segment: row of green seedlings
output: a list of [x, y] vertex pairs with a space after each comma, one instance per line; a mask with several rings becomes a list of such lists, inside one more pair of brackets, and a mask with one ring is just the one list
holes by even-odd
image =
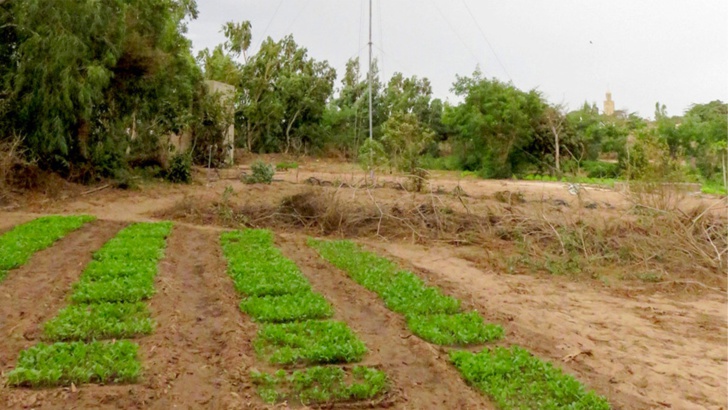
[[53, 215], [38, 218], [29, 222], [17, 226], [0, 237], [0, 283], [4, 280], [10, 270], [15, 269], [25, 264], [34, 253], [47, 248], [71, 232], [78, 229], [96, 218], [89, 216], [62, 216]]
[[[249, 230], [222, 233], [221, 240], [224, 255], [228, 262], [228, 271], [238, 292], [244, 296], [239, 308], [261, 325], [253, 344], [259, 358], [271, 364], [285, 367], [271, 374], [257, 371], [251, 372], [251, 376], [258, 387], [258, 393], [266, 402], [299, 401], [304, 404], [371, 400], [383, 394], [389, 388], [386, 374], [379, 369], [362, 366], [344, 367], [334, 365], [360, 362], [367, 352], [366, 346], [345, 323], [332, 320], [333, 308], [323, 296], [313, 291], [310, 284], [294, 262], [284, 257], [274, 245], [273, 236], [269, 230]], [[309, 366], [296, 371], [291, 367]]]
[[132, 383], [137, 381], [141, 371], [141, 365], [137, 357], [139, 345], [125, 339], [130, 339], [153, 333], [154, 325], [145, 301], [155, 293], [154, 280], [158, 270], [158, 262], [164, 256], [165, 240], [170, 233], [172, 224], [168, 222], [156, 223], [136, 223], [122, 230], [93, 255], [93, 259], [84, 270], [80, 280], [74, 286], [70, 298], [71, 304], [60, 311], [57, 316], [44, 324], [43, 339], [51, 344], [41, 343], [20, 353], [16, 368], [8, 374], [8, 383], [12, 386], [46, 387], [88, 383]]
[[[431, 343], [452, 347], [479, 344], [504, 338], [504, 329], [498, 325], [484, 324], [482, 317], [475, 312], [460, 313], [460, 301], [442, 294], [439, 289], [426, 286], [422, 280], [411, 272], [403, 271], [392, 261], [361, 249], [358, 245], [350, 241], [324, 241], [311, 239], [308, 244], [318, 251], [322, 258], [344, 271], [357, 282], [380, 296], [388, 308], [405, 316], [407, 325], [414, 334]], [[487, 395], [502, 409], [581, 409], [598, 410], [611, 408], [606, 399], [587, 389], [577, 380], [551, 364], [539, 359], [520, 347], [514, 346], [508, 348], [502, 347], [486, 348], [478, 353], [451, 348], [449, 355], [450, 360], [466, 381]]]

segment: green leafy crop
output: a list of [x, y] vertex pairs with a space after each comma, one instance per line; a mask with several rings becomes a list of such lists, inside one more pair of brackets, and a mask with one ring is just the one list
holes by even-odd
[[251, 316], [255, 320], [259, 322], [285, 322], [329, 318], [333, 316], [333, 310], [331, 306], [323, 296], [310, 292], [276, 296], [265, 296], [259, 297], [255, 296], [244, 299], [240, 305], [241, 310]]
[[450, 360], [462, 374], [466, 381], [482, 391], [493, 399], [500, 409], [509, 410], [542, 409], [547, 410], [567, 409], [576, 410], [609, 410], [610, 406], [606, 399], [586, 389], [578, 380], [545, 362], [531, 355], [528, 351], [515, 346], [509, 349], [498, 347], [478, 353], [463, 351], [450, 351]]
[[460, 313], [461, 303], [458, 299], [445, 295], [437, 288], [428, 286], [416, 275], [407, 271], [401, 271], [395, 263], [371, 253], [363, 251], [352, 241], [328, 241], [310, 240], [309, 245], [317, 250], [323, 258], [344, 271], [357, 282], [380, 296], [388, 308], [406, 316], [408, 326], [413, 333], [425, 340], [439, 345], [464, 345], [477, 344], [502, 338], [505, 332], [501, 326], [493, 324], [485, 324], [482, 318], [476, 312]]
[[280, 401], [300, 401], [303, 405], [314, 404], [322, 404], [335, 402], [372, 399], [387, 390], [389, 382], [385, 373], [377, 369], [361, 366], [356, 366], [349, 371], [338, 367], [326, 367], [316, 366], [302, 370], [297, 370], [291, 373], [280, 370], [273, 374], [269, 374], [253, 371], [251, 375], [253, 381], [258, 387], [258, 392], [265, 401], [271, 404]]
[[224, 254], [228, 262], [228, 273], [232, 276], [237, 291], [249, 296], [277, 296], [290, 294], [310, 292], [310, 284], [292, 261], [284, 257], [278, 249], [274, 247], [272, 234], [267, 230], [250, 230], [228, 232], [221, 234], [221, 241]]
[[129, 338], [149, 334], [153, 331], [153, 325], [146, 303], [99, 303], [97, 304], [88, 304], [72, 305], [64, 309], [53, 319], [44, 325], [44, 336], [49, 340], [57, 341], [114, 339]]
[[266, 324], [261, 327], [254, 344], [257, 353], [274, 364], [293, 364], [301, 362], [316, 364], [333, 363], [349, 363], [361, 360], [367, 351], [365, 346], [345, 323], [333, 321], [307, 321], [281, 324]]
[[80, 281], [74, 285], [74, 290], [71, 296], [71, 300], [76, 303], [132, 303], [146, 300], [154, 294], [154, 278], [157, 273], [157, 263], [164, 255], [165, 239], [171, 231], [172, 224], [168, 222], [159, 223], [141, 223], [133, 224], [121, 231], [93, 255], [94, 259], [85, 269]]
[[99, 342], [85, 343], [81, 342], [46, 344], [39, 344], [20, 353], [17, 367], [6, 375], [10, 386], [20, 386], [41, 387], [88, 383], [132, 383], [137, 380], [141, 371], [141, 366], [137, 359], [138, 345], [127, 341], [119, 341], [114, 343]]
[[89, 216], [45, 216], [19, 226], [0, 236], [0, 282], [4, 279], [9, 271], [25, 264], [34, 253], [48, 247], [72, 231], [78, 229], [86, 223], [96, 218]]
[[502, 339], [504, 335], [503, 327], [492, 324], [485, 324], [482, 317], [476, 312], [468, 312], [469, 313], [446, 314], [413, 316], [408, 317], [407, 324], [413, 333], [425, 340], [440, 345], [459, 345], [480, 344], [496, 340]]

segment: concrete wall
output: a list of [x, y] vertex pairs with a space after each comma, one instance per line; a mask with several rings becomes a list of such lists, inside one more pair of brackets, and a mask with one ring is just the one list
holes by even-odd
[[[205, 83], [209, 92], [212, 94], [219, 94], [221, 103], [226, 105], [228, 112], [231, 117], [234, 116], [234, 99], [236, 91], [235, 86], [216, 81], [208, 80]], [[224, 143], [227, 148], [226, 158], [226, 162], [228, 165], [232, 165], [234, 161], [234, 143], [235, 139], [234, 132], [234, 124], [231, 120], [231, 122], [224, 137]]]

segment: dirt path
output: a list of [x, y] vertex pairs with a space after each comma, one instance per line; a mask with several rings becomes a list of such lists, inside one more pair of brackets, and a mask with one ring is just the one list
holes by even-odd
[[0, 234], [4, 233], [9, 230], [18, 225], [28, 222], [41, 216], [42, 215], [20, 214], [3, 213], [0, 217]]
[[149, 408], [161, 409], [182, 408], [202, 408], [231, 409], [257, 407], [261, 405], [246, 375], [254, 362], [251, 341], [255, 334], [255, 326], [238, 309], [239, 299], [228, 276], [217, 238], [217, 233], [176, 226], [168, 242], [167, 257], [163, 260], [157, 282], [158, 294], [151, 301], [152, 315], [158, 323], [156, 333], [141, 342], [143, 361], [146, 369], [145, 382], [159, 397]]
[[[475, 306], [506, 322], [510, 321], [508, 338], [557, 363], [609, 398], [621, 408], [725, 409], [727, 405], [726, 374], [728, 359], [725, 297], [717, 294], [703, 296], [699, 301], [679, 302], [658, 296], [619, 297], [607, 294], [586, 284], [575, 283], [553, 277], [544, 279], [530, 276], [499, 275], [494, 272], [476, 269], [467, 261], [456, 257], [452, 249], [397, 245], [370, 244], [369, 245], [403, 260], [426, 272], [430, 280], [463, 297]], [[574, 360], [563, 359], [572, 354], [579, 354]]]
[[286, 256], [294, 260], [311, 282], [315, 290], [322, 293], [335, 307], [335, 319], [344, 321], [360, 336], [370, 351], [363, 362], [368, 365], [380, 365], [394, 383], [396, 409], [489, 409], [494, 407], [484, 397], [467, 386], [459, 376], [456, 370], [448, 365], [446, 353], [415, 337], [407, 330], [402, 317], [389, 311], [375, 294], [358, 285], [344, 273], [321, 260], [316, 252], [306, 246], [304, 237], [286, 235], [279, 237], [277, 244]]
[[[98, 249], [124, 225], [118, 222], [94, 221], [75, 231], [70, 233], [52, 246], [33, 255], [27, 264], [9, 273], [5, 281], [0, 284], [0, 337], [3, 341], [0, 345], [0, 369], [4, 372], [12, 368], [20, 351], [39, 342], [42, 330], [40, 325], [54, 316], [61, 308], [67, 304], [66, 297], [70, 292], [72, 284], [78, 280], [85, 265], [91, 261], [92, 253]], [[0, 386], [0, 404], [6, 402], [8, 389]]]

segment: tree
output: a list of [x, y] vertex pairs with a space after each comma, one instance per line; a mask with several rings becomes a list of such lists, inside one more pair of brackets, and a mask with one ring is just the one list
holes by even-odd
[[297, 45], [292, 36], [288, 36], [277, 42], [269, 38], [263, 42], [258, 53], [249, 57], [247, 62], [243, 67], [239, 102], [238, 119], [242, 126], [242, 133], [246, 139], [246, 145], [249, 150], [270, 151], [289, 151], [292, 147], [298, 151], [305, 146], [314, 142], [309, 137], [316, 133], [326, 107], [326, 103], [333, 91], [333, 83], [336, 77], [335, 70], [329, 66], [327, 62], [319, 62], [309, 57], [306, 49]]
[[510, 84], [484, 78], [477, 70], [472, 77], [458, 77], [453, 87], [453, 91], [464, 100], [461, 104], [446, 109], [443, 119], [444, 125], [450, 127], [454, 135], [454, 140], [458, 147], [457, 151], [461, 164], [465, 169], [482, 171], [483, 176], [501, 178], [509, 177], [520, 168], [536, 161], [532, 154], [523, 150], [535, 139], [545, 107], [541, 95], [534, 90], [527, 92], [522, 91]]
[[189, 52], [190, 44], [184, 37], [186, 19], [196, 17], [195, 1], [152, 0], [148, 1], [102, 0], [90, 2], [63, 0], [50, 2], [39, 0], [11, 1], [2, 4], [4, 22], [11, 15], [14, 35], [4, 32], [0, 35], [12, 37], [13, 44], [0, 51], [9, 69], [1, 70], [2, 81], [9, 91], [4, 98], [7, 109], [0, 120], [4, 127], [25, 136], [27, 148], [43, 167], [70, 173], [76, 170], [83, 179], [96, 172], [109, 173], [123, 165], [125, 148], [133, 137], [138, 136], [142, 140], [156, 140], [163, 133], [183, 127], [190, 119], [189, 111], [199, 80], [199, 73]]
[[422, 125], [415, 114], [396, 112], [382, 125], [383, 131], [382, 142], [389, 156], [390, 166], [409, 174], [413, 183], [413, 188], [417, 191], [421, 191], [427, 174], [421, 167], [420, 161], [425, 150], [434, 138], [434, 132], [427, 127]]

